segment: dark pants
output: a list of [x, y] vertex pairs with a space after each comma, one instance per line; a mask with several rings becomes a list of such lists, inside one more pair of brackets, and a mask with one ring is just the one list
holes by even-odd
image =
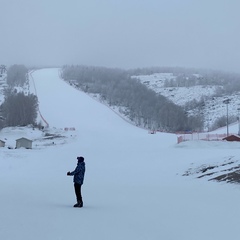
[[81, 187], [83, 185], [76, 183], [74, 183], [74, 187], [77, 200], [78, 201], [82, 202]]

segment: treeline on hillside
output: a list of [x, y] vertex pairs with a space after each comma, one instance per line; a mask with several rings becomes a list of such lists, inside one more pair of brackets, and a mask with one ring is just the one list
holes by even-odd
[[22, 65], [12, 65], [7, 71], [7, 83], [9, 87], [4, 91], [4, 97], [5, 97], [4, 101], [0, 106], [0, 129], [4, 127], [13, 126], [25, 126], [31, 124], [36, 125], [37, 112], [38, 108], [38, 100], [36, 96], [32, 94], [25, 94], [21, 91], [18, 90], [14, 87], [22, 87], [26, 84], [28, 84], [28, 71], [26, 67]]
[[136, 79], [132, 79], [130, 72], [119, 69], [113, 69], [100, 67], [82, 66], [64, 66], [62, 69], [62, 78], [67, 81], [72, 82], [79, 88], [88, 93], [100, 94], [101, 98], [111, 106], [119, 106], [127, 117], [134, 122], [137, 126], [141, 126], [150, 129], [175, 132], [175, 131], [194, 130], [200, 130], [204, 124], [201, 118], [193, 117], [188, 117], [182, 107], [176, 105], [163, 96], [155, 93], [142, 84]]
[[217, 92], [217, 95], [232, 94], [240, 91], [240, 74], [220, 71], [212, 70], [196, 69], [192, 69], [168, 67], [156, 67], [152, 68], [140, 69], [128, 71], [134, 75], [146, 75], [156, 73], [173, 73], [174, 78], [165, 81], [164, 87], [190, 87], [200, 85], [220, 86]]
[[205, 85], [212, 86], [219, 86], [219, 89], [220, 93], [225, 94], [231, 94], [237, 91], [240, 91], [240, 75], [236, 74], [216, 73], [217, 72], [210, 74], [206, 75], [192, 74], [179, 73], [174, 76], [176, 77], [169, 80], [165, 80], [164, 87], [190, 87], [200, 85], [207, 86]]

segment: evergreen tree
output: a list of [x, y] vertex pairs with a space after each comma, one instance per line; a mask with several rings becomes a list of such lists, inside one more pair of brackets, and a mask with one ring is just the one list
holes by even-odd
[[7, 126], [25, 126], [31, 124], [36, 124], [37, 113], [38, 107], [38, 100], [36, 96], [32, 94], [25, 96], [24, 93], [19, 93], [15, 94], [9, 94], [6, 98], [4, 102], [1, 107], [2, 111], [2, 115], [4, 120], [4, 125]]
[[28, 73], [28, 69], [23, 65], [14, 65], [10, 67], [7, 72], [7, 84], [11, 87], [18, 86], [22, 87], [23, 85], [27, 83], [28, 78], [27, 73]]

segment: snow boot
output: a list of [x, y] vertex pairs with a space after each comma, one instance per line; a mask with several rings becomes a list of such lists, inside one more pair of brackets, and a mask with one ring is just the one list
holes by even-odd
[[81, 201], [77, 201], [77, 203], [72, 207], [78, 207], [79, 208], [83, 207], [83, 202]]

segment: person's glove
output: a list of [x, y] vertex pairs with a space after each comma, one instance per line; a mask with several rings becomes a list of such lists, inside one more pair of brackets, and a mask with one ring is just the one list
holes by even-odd
[[70, 176], [71, 175], [70, 172], [67, 172], [67, 175]]

